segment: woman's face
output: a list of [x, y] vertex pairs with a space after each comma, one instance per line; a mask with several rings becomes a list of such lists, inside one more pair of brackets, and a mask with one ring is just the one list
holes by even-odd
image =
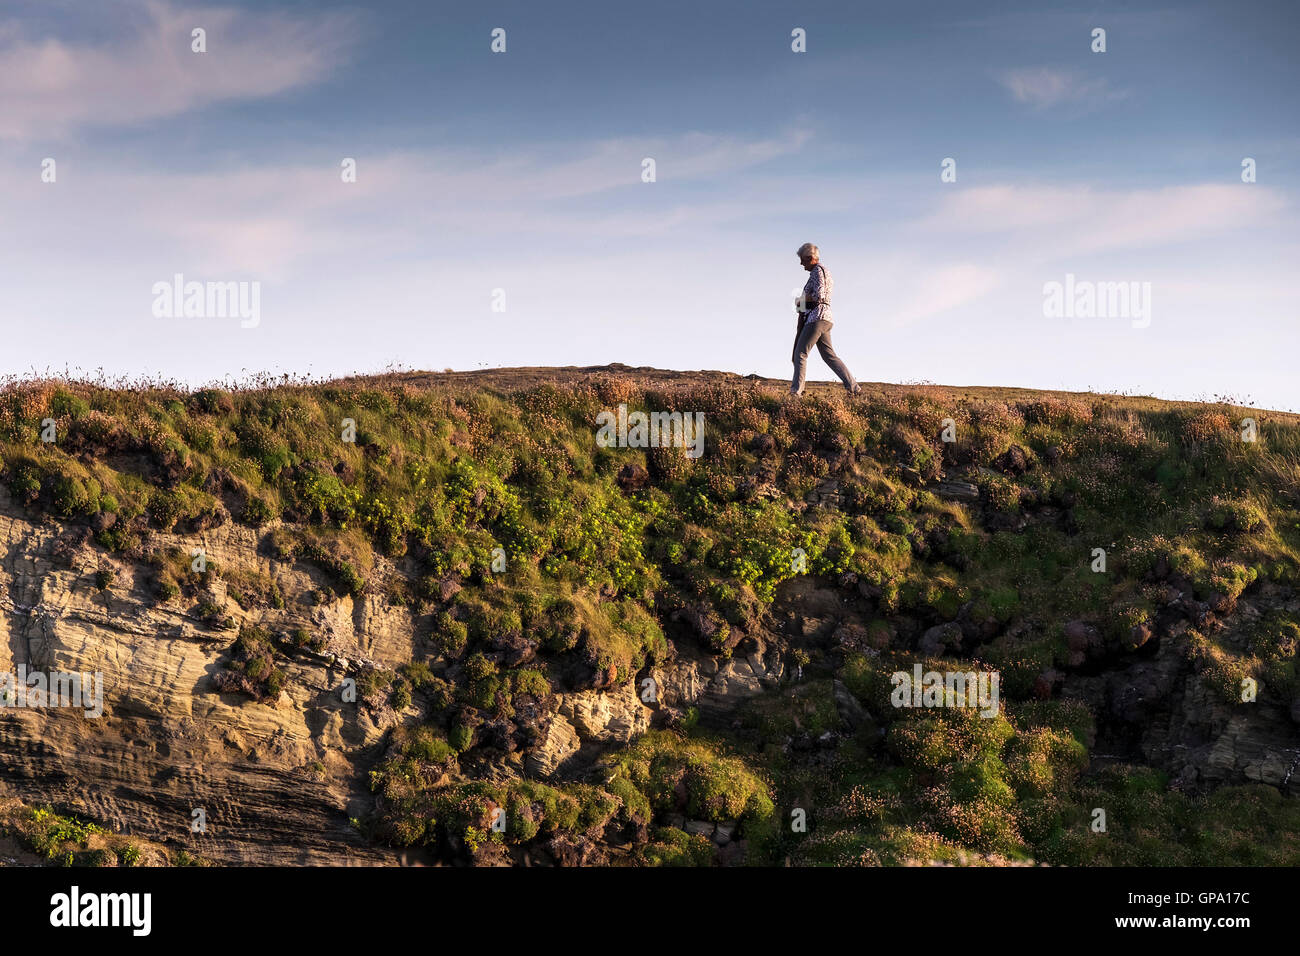
[[810, 271], [812, 267], [816, 264], [818, 260], [816, 255], [809, 253], [798, 256], [802, 266], [806, 271]]

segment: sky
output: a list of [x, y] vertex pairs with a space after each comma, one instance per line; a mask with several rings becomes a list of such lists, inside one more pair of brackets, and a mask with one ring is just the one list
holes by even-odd
[[[834, 280], [834, 346], [859, 380], [1091, 390], [1300, 409], [1297, 181], [1300, 173], [1300, 9], [1292, 0], [1219, 2], [675, 2], [274, 2], [194, 4], [178, 0], [4, 0], [0, 23], [0, 374], [64, 373], [160, 377], [196, 385], [267, 372], [320, 377], [382, 370], [621, 364], [788, 377], [795, 324], [791, 300], [806, 278], [794, 251], [815, 242]], [[175, 275], [187, 283], [240, 283], [257, 314], [167, 314]], [[1120, 316], [1052, 311], [1046, 289], [1122, 282], [1138, 294]], [[833, 377], [814, 353], [809, 378]]]

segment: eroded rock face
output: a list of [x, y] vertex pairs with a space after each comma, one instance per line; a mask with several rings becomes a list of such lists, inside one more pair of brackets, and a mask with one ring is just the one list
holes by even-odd
[[[367, 846], [348, 821], [370, 802], [356, 781], [383, 732], [365, 709], [341, 699], [342, 667], [302, 660], [284, 660], [285, 690], [267, 703], [216, 691], [212, 683], [237, 632], [212, 626], [189, 613], [193, 600], [156, 601], [146, 566], [124, 566], [105, 592], [95, 586], [101, 554], [86, 545], [56, 553], [61, 528], [31, 523], [0, 488], [0, 673], [32, 672], [102, 675], [102, 716], [86, 716], [85, 707], [8, 707], [0, 710], [0, 789], [29, 803], [49, 803], [102, 821], [115, 829], [183, 847], [219, 861], [251, 863], [390, 863], [391, 853]], [[327, 634], [340, 654], [397, 663], [410, 659], [410, 616], [366, 606], [356, 615], [350, 601], [313, 613], [299, 598], [319, 584], [308, 569], [272, 563], [258, 553], [254, 531], [227, 524], [195, 536], [158, 536], [163, 546], [201, 547], [224, 569], [273, 574], [286, 598], [285, 610], [243, 612], [232, 601], [225, 607], [235, 620], [280, 627], [309, 626]], [[204, 810], [206, 833], [190, 831], [195, 809]]]
[[[216, 578], [205, 597], [223, 606], [229, 627], [199, 618], [193, 599], [157, 600], [147, 565], [114, 558], [114, 581], [101, 592], [95, 574], [106, 559], [78, 530], [29, 519], [0, 487], [0, 674], [26, 669], [103, 675], [102, 717], [71, 708], [0, 708], [0, 794], [83, 814], [117, 829], [231, 863], [292, 864], [397, 863], [397, 852], [370, 846], [349, 822], [374, 806], [364, 781], [399, 713], [343, 701], [341, 682], [364, 665], [391, 669], [412, 660], [423, 640], [419, 616], [373, 592], [318, 605], [307, 598], [328, 583], [315, 567], [273, 560], [258, 547], [266, 533], [227, 523], [188, 535], [157, 535], [150, 547], [204, 550], [223, 571], [272, 577], [283, 595], [284, 608], [240, 610]], [[557, 695], [555, 709], [536, 719], [537, 738], [475, 770], [485, 779], [567, 779], [609, 747], [621, 746], [692, 707], [713, 718], [728, 716], [742, 703], [792, 680], [787, 644], [835, 653], [877, 653], [892, 644], [939, 655], [987, 641], [998, 628], [963, 611], [957, 621], [930, 627], [900, 616], [871, 631], [862, 608], [874, 598], [860, 582], [846, 579], [838, 590], [804, 576], [784, 584], [769, 620], [728, 638], [729, 658], [704, 654], [717, 621], [704, 606], [682, 614], [685, 637], [669, 657], [624, 684]], [[1100, 720], [1104, 733], [1131, 740], [1128, 756], [1164, 768], [1190, 787], [1260, 781], [1297, 793], [1298, 702], [1262, 698], [1251, 706], [1226, 703], [1194, 675], [1176, 633], [1153, 621], [1139, 654], [1107, 645], [1095, 624], [1073, 620], [1064, 627], [1069, 656], [1065, 672], [1043, 671], [1035, 694], [1083, 698]], [[320, 653], [298, 651], [277, 660], [287, 676], [282, 693], [264, 702], [215, 690], [240, 622], [285, 632], [302, 626], [325, 641]], [[845, 727], [854, 731], [871, 718], [841, 683], [834, 683], [834, 702]], [[600, 848], [562, 841], [548, 850], [557, 862], [591, 860]], [[1179, 612], [1197, 627], [1215, 624], [1190, 604]], [[1232, 612], [1246, 622], [1259, 616], [1248, 601], [1239, 601]], [[206, 833], [189, 829], [196, 808], [206, 814]], [[710, 832], [716, 843], [730, 845], [732, 833], [720, 825]], [[522, 661], [529, 647], [501, 647]], [[458, 585], [444, 582], [444, 600]]]
[[555, 714], [549, 723], [546, 735], [540, 745], [529, 752], [525, 760], [525, 768], [530, 775], [543, 779], [553, 778], [568, 759], [578, 752], [582, 743], [575, 728], [566, 718]]
[[[1131, 751], [1119, 756], [1166, 770], [1184, 788], [1202, 789], [1224, 784], [1263, 783], [1281, 788], [1285, 794], [1300, 794], [1300, 741], [1289, 700], [1276, 698], [1265, 688], [1254, 701], [1226, 700], [1222, 691], [1198, 675], [1186, 656], [1188, 619], [1178, 620], [1161, 635], [1154, 655], [1147, 658], [1109, 657], [1105, 674], [1065, 674], [1061, 695], [1084, 701], [1097, 717], [1103, 736], [1110, 738], [1097, 749], [1109, 751], [1117, 739], [1129, 740]], [[1089, 625], [1072, 621], [1065, 629], [1073, 660], [1091, 663], [1100, 652], [1101, 636]], [[1238, 616], [1223, 626], [1218, 638], [1232, 644], [1236, 632], [1259, 618], [1259, 611], [1248, 602], [1240, 602]], [[1300, 609], [1295, 598], [1265, 597], [1292, 611]]]
[[639, 698], [634, 684], [629, 683], [611, 691], [591, 690], [572, 694], [560, 695], [559, 714], [570, 722], [581, 740], [605, 743], [626, 743], [649, 729], [651, 711]]
[[696, 706], [701, 713], [715, 717], [727, 714], [742, 702], [778, 686], [786, 671], [781, 655], [774, 646], [769, 646], [760, 633], [755, 633], [745, 640], [732, 658], [720, 660], [701, 655], [690, 647], [681, 647], [673, 660], [650, 670], [649, 675], [655, 682], [659, 708], [670, 715], [680, 717], [688, 707]]
[[[102, 674], [102, 715], [92, 718], [73, 708], [0, 708], [0, 792], [30, 804], [48, 803], [128, 832], [228, 863], [286, 864], [397, 863], [397, 852], [369, 846], [348, 819], [367, 815], [374, 799], [362, 783], [384, 749], [385, 732], [403, 718], [384, 705], [344, 702], [341, 683], [364, 667], [392, 669], [411, 660], [421, 643], [420, 623], [410, 610], [371, 593], [318, 604], [311, 596], [329, 584], [315, 566], [274, 560], [261, 545], [267, 533], [228, 523], [190, 535], [156, 534], [147, 544], [151, 551], [202, 549], [220, 570], [202, 594], [160, 601], [148, 562], [106, 557], [81, 530], [31, 520], [0, 488], [0, 670]], [[722, 712], [776, 684], [785, 669], [777, 652], [768, 650], [761, 636], [750, 636], [722, 662], [695, 650], [654, 671], [655, 691], [643, 698], [645, 673], [625, 684], [558, 695], [533, 745], [494, 768], [480, 768], [486, 778], [563, 779], [609, 747], [623, 746], [648, 730], [656, 713], [693, 705]], [[298, 648], [276, 656], [286, 678], [283, 691], [266, 701], [219, 691], [213, 679], [229, 665], [229, 651], [241, 624], [256, 624], [277, 635], [304, 628], [324, 643], [316, 652]], [[227, 580], [258, 574], [276, 582], [285, 607], [244, 610], [227, 595]], [[221, 618], [206, 621], [196, 613], [199, 598], [221, 606]], [[96, 570], [111, 559], [114, 580], [103, 592], [97, 587]], [[191, 832], [194, 810], [204, 811], [206, 833]]]

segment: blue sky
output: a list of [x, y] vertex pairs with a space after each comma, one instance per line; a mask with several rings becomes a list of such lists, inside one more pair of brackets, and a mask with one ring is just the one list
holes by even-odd
[[[1300, 13], [1292, 2], [1184, 3], [540, 3], [452, 5], [434, 2], [185, 4], [179, 0], [9, 1], [0, 12], [0, 255], [5, 294], [0, 374], [65, 368], [201, 382], [258, 371], [332, 374], [410, 368], [621, 363], [788, 376], [799, 243], [815, 241], [835, 278], [835, 347], [860, 379], [1119, 391], [1300, 409], [1297, 193]], [[1151, 283], [1151, 321], [1045, 317], [1042, 286], [1069, 274], [1081, 281]], [[179, 273], [188, 280], [260, 282], [260, 320], [155, 317], [152, 286]], [[190, 52], [192, 28], [207, 30], [207, 53]], [[939, 181], [943, 158], [957, 160], [957, 182]], [[492, 28], [506, 29], [506, 53], [490, 52]], [[341, 182], [342, 158], [356, 158], [357, 182]], [[1241, 182], [1242, 158], [1257, 161], [1257, 183]], [[807, 30], [807, 53], [791, 52], [793, 28]], [[1106, 53], [1090, 51], [1093, 28], [1106, 29]], [[642, 158], [655, 158], [657, 181], [641, 182]], [[41, 182], [43, 159], [56, 160], [57, 182]], [[505, 312], [492, 311], [494, 289], [504, 289]], [[814, 356], [810, 377], [830, 377]]]

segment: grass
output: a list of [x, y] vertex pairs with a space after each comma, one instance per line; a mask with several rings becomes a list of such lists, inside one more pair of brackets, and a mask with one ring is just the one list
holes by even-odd
[[[1223, 860], [1257, 829], [1288, 821], [1292, 805], [1255, 792], [1220, 791], [1251, 808], [1238, 827], [1218, 816], [1213, 839], [1162, 822], [1149, 832], [1122, 822], [1100, 842], [1078, 829], [1097, 792], [1151, 803], [1170, 820], [1205, 820], [1225, 807], [1138, 776], [1082, 778], [1088, 734], [1034, 697], [1037, 674], [1072, 667], [1063, 624], [1080, 619], [1098, 628], [1115, 660], [1136, 652], [1167, 587], [1183, 588], [1228, 616], [1237, 601], [1266, 586], [1294, 587], [1300, 572], [1300, 427], [1295, 416], [1232, 405], [1013, 390], [875, 387], [857, 399], [789, 399], [757, 383], [598, 374], [547, 382], [392, 376], [316, 384], [290, 379], [190, 391], [168, 383], [9, 382], [0, 392], [0, 483], [34, 516], [90, 527], [106, 561], [152, 565], [157, 596], [220, 624], [231, 610], [210, 604], [207, 574], [224, 578], [231, 601], [243, 610], [284, 608], [275, 577], [215, 566], [196, 572], [186, 551], [158, 544], [160, 533], [193, 535], [231, 521], [253, 528], [269, 555], [320, 569], [325, 602], [383, 593], [429, 621], [429, 654], [374, 691], [420, 728], [401, 740], [373, 782], [387, 809], [383, 829], [394, 842], [491, 847], [487, 800], [521, 815], [512, 834], [590, 833], [604, 826], [648, 825], [643, 863], [704, 862], [700, 842], [667, 824], [670, 799], [662, 780], [684, 781], [688, 813], [748, 820], [756, 852], [810, 862], [901, 862], [910, 855], [1095, 862], [1156, 858], [1160, 840], [1173, 841], [1165, 859]], [[979, 654], [1005, 674], [1006, 713], [983, 727], [883, 710], [876, 663], [813, 654], [814, 684], [747, 715], [747, 734], [768, 741], [835, 726], [829, 678], [838, 675], [870, 711], [882, 738], [848, 740], [823, 774], [742, 736], [645, 737], [609, 758], [610, 781], [595, 790], [484, 782], [465, 769], [479, 756], [528, 750], [557, 692], [621, 685], [668, 656], [668, 636], [724, 659], [770, 610], [785, 584], [803, 574], [838, 583], [873, 607], [880, 664], [902, 652], [890, 621], [922, 629], [963, 616], [990, 633]], [[1189, 637], [1189, 664], [1227, 700], [1250, 675], [1272, 696], [1295, 693], [1296, 620], [1273, 615], [1260, 623], [1248, 648], [1224, 645], [1212, 632]], [[598, 448], [595, 416], [623, 401], [636, 408], [705, 412], [705, 455], [693, 461], [673, 450]], [[268, 633], [244, 627], [229, 650], [222, 686], [263, 702], [276, 696], [286, 680]], [[795, 801], [815, 798], [816, 838], [797, 841], [778, 824]], [[981, 500], [970, 506], [938, 497], [933, 483], [947, 474], [976, 484]], [[627, 463], [647, 468], [648, 485], [625, 491], [617, 476]], [[805, 500], [833, 480], [839, 507]], [[317, 636], [290, 635], [293, 646], [321, 649]], [[1243, 418], [1256, 420], [1255, 442], [1241, 439]], [[95, 584], [107, 590], [115, 580], [105, 562]], [[55, 419], [55, 442], [42, 441], [43, 419]], [[356, 422], [355, 441], [345, 441], [344, 419]]]

